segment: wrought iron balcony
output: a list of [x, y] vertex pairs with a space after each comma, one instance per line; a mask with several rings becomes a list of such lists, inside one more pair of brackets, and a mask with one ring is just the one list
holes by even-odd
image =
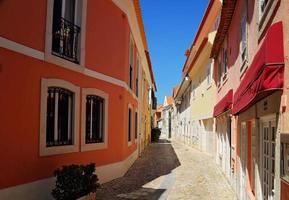
[[52, 43], [52, 54], [68, 60], [75, 63], [79, 64], [80, 50], [80, 27], [69, 21], [63, 18], [59, 18], [59, 19], [54, 20], [53, 28]]

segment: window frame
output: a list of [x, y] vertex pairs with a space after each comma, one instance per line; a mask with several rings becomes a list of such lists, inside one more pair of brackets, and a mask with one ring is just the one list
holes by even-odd
[[139, 127], [138, 121], [139, 123], [139, 114], [137, 109], [135, 109], [134, 124], [135, 128], [134, 126], [135, 134], [135, 141], [137, 144], [138, 139], [137, 141], [138, 137]]
[[208, 64], [207, 65], [206, 77], [207, 81], [207, 87], [209, 88], [212, 84], [212, 59], [210, 59]]
[[[108, 110], [109, 98], [109, 94], [101, 90], [94, 88], [82, 88], [82, 103], [81, 132], [81, 151], [91, 151], [101, 149], [106, 149], [108, 146]], [[85, 140], [86, 134], [86, 125], [85, 127], [86, 121], [86, 99], [87, 95], [95, 95], [100, 97], [104, 99], [104, 141], [101, 143], [92, 143], [86, 144], [86, 138]]]
[[[248, 35], [247, 18], [247, 11], [244, 11], [242, 17], [241, 16], [240, 31], [240, 74], [241, 78], [242, 76], [246, 70], [246, 68], [248, 60]], [[244, 30], [245, 38], [245, 47], [243, 47], [243, 28], [246, 30]], [[242, 55], [245, 54], [245, 56], [243, 60]]]
[[[52, 37], [53, 32], [52, 28], [53, 24], [53, 9], [54, 1], [56, 0], [47, 0], [47, 10], [46, 21], [45, 42], [45, 49], [44, 60], [50, 63], [52, 63], [68, 69], [71, 69], [78, 72], [82, 72], [84, 70], [85, 62], [85, 42], [86, 30], [87, 0], [81, 0], [82, 4], [81, 7], [81, 12], [80, 17], [81, 15], [80, 24], [81, 29], [80, 32], [80, 44], [79, 49], [80, 53], [79, 58], [79, 64], [75, 63], [64, 58], [62, 58], [53, 54], [52, 53]], [[76, 2], [80, 1], [80, 0], [76, 0]]]
[[258, 13], [258, 20], [257, 18], [258, 23], [259, 39], [260, 41], [260, 38], [265, 34], [263, 34], [272, 15], [273, 14], [276, 7], [279, 4], [280, 0], [268, 0], [268, 1], [265, 7], [263, 13], [261, 10], [261, 0], [259, 0], [257, 1]]
[[[77, 86], [67, 81], [60, 79], [51, 79], [41, 78], [41, 86], [40, 109], [40, 127], [39, 148], [39, 152], [40, 156], [44, 156], [62, 154], [66, 153], [79, 152], [79, 112], [80, 92], [80, 88]], [[60, 87], [69, 90], [74, 93], [73, 109], [72, 132], [72, 141], [73, 141], [72, 145], [57, 146], [53, 146], [47, 147], [46, 144], [46, 131], [47, 101], [47, 92], [49, 87]]]
[[227, 78], [228, 68], [228, 56], [227, 49], [224, 47], [222, 50], [221, 66], [222, 70], [221, 79], [222, 84], [225, 84], [226, 81], [228, 77]]

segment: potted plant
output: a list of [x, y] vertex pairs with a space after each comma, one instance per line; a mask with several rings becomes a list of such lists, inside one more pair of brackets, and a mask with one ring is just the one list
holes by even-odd
[[94, 174], [95, 170], [95, 165], [96, 164], [92, 163], [87, 165], [79, 165], [71, 164], [73, 165], [64, 166], [60, 169], [56, 169], [54, 172], [54, 176], [56, 176], [56, 185], [52, 192], [52, 196], [57, 200], [74, 200], [78, 199], [85, 200], [95, 199], [95, 192], [99, 186], [97, 175]]

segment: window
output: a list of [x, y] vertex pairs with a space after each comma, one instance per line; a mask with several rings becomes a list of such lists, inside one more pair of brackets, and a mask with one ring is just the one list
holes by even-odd
[[132, 37], [130, 38], [129, 51], [129, 86], [131, 90], [133, 87], [133, 72], [134, 56], [134, 43]]
[[81, 19], [81, 7], [82, 9], [81, 2], [83, 1], [77, 0], [54, 0], [53, 7], [53, 13], [52, 36], [52, 54], [70, 61], [79, 64], [80, 60], [80, 35], [81, 27], [80, 29]]
[[86, 144], [95, 143], [102, 143], [104, 140], [104, 99], [98, 96], [94, 95], [87, 95], [86, 98], [86, 123], [85, 138], [85, 142]]
[[137, 61], [136, 76], [136, 89], [135, 87], [136, 93], [137, 98], [138, 96], [139, 90], [138, 92], [139, 88], [139, 72], [140, 62], [139, 55], [137, 55]]
[[129, 144], [131, 144], [131, 140], [132, 126], [132, 108], [129, 104], [128, 113], [128, 140]]
[[72, 114], [73, 108], [73, 92], [63, 88], [59, 87], [48, 87], [47, 94], [47, 104], [46, 127], [46, 146], [49, 147], [53, 146], [70, 145], [72, 144], [72, 124], [73, 112]]
[[224, 74], [226, 74], [228, 69], [228, 60], [227, 53], [227, 49], [224, 49], [223, 52], [223, 70]]
[[268, 1], [270, 0], [260, 0], [259, 6], [260, 4], [260, 9], [261, 17], [263, 15], [268, 4]]
[[219, 57], [218, 62], [218, 83], [221, 84], [222, 71], [222, 67], [221, 60]]
[[79, 96], [79, 88], [72, 84], [63, 80], [53, 79], [42, 79], [41, 86], [41, 100], [40, 123], [40, 155], [47, 155], [60, 154], [74, 152], [78, 151], [78, 136], [77, 132], [78, 128], [78, 124]]
[[107, 119], [108, 113], [108, 94], [100, 90], [93, 88], [83, 88], [82, 91], [82, 132], [81, 151], [87, 151], [105, 148], [107, 147], [107, 123], [108, 117]]
[[135, 112], [135, 139], [137, 139], [138, 135], [138, 112]]
[[207, 66], [207, 85], [210, 86], [212, 81], [211, 72], [211, 60]]
[[195, 98], [196, 94], [195, 89], [196, 91], [195, 85], [192, 85], [192, 92], [193, 100]]
[[247, 59], [247, 19], [246, 21], [247, 16], [245, 13], [241, 20], [241, 45], [240, 43], [241, 47], [240, 51], [241, 55], [240, 53], [241, 59], [241, 66], [240, 71], [243, 72], [245, 63]]

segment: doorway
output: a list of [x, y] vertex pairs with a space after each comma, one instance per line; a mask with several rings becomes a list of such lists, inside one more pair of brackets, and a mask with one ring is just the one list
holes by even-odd
[[261, 153], [262, 167], [262, 187], [263, 199], [273, 200], [274, 198], [274, 193], [275, 171], [275, 162], [276, 132], [276, 118], [274, 117], [272, 118], [268, 118], [261, 120], [261, 131], [262, 143], [261, 147], [262, 149]]

